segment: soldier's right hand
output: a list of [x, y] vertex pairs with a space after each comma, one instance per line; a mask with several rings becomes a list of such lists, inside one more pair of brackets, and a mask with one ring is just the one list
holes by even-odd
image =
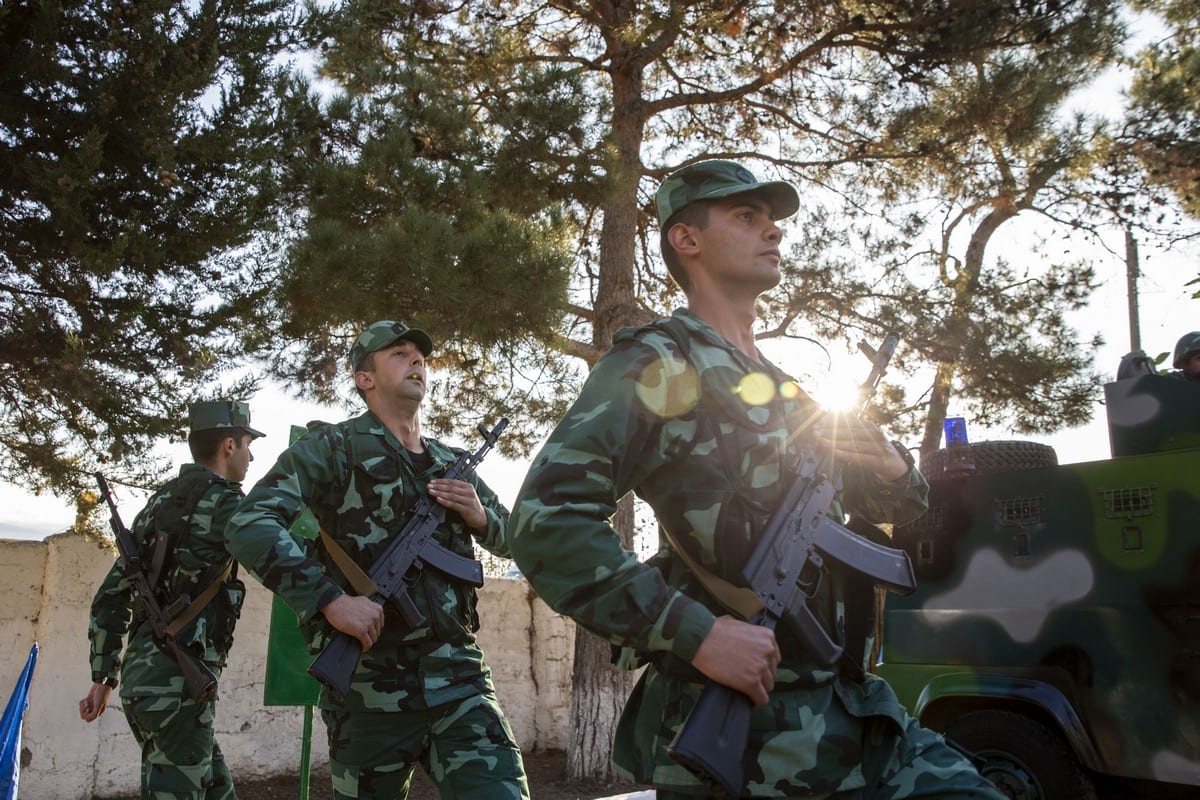
[[726, 615], [717, 618], [711, 630], [702, 643], [691, 663], [713, 681], [742, 692], [758, 707], [766, 704], [774, 684], [776, 669], [782, 657], [772, 630], [745, 622], [731, 616]]
[[365, 652], [369, 650], [381, 634], [384, 622], [384, 612], [382, 606], [367, 597], [342, 594], [319, 610], [330, 624], [337, 630], [357, 639]]
[[80, 717], [86, 722], [91, 722], [98, 718], [106, 710], [112, 690], [110, 686], [104, 683], [93, 683], [86, 697], [79, 701], [79, 707]]

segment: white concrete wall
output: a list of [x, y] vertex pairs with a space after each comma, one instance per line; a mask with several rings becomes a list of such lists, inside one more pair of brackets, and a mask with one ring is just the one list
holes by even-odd
[[[140, 757], [114, 693], [114, 705], [97, 721], [88, 725], [79, 719], [77, 704], [90, 687], [87, 628], [91, 597], [114, 560], [114, 553], [72, 534], [60, 534], [39, 542], [0, 540], [0, 702], [7, 703], [34, 641], [40, 649], [23, 730], [23, 763], [20, 776], [20, 797], [41, 800], [76, 800], [138, 793]], [[550, 611], [521, 580], [490, 579], [480, 592], [481, 644], [492, 667], [498, 694], [520, 745], [526, 750], [565, 749], [569, 710], [574, 623]], [[297, 772], [301, 760], [303, 708], [262, 706], [263, 684], [272, 596], [250, 577], [246, 604], [237, 628], [231, 659], [221, 678], [216, 734], [235, 779]], [[315, 710], [311, 756], [314, 766], [327, 763], [324, 726]]]

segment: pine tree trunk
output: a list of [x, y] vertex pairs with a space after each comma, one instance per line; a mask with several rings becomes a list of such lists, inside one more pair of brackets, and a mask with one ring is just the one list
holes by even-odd
[[[637, 189], [642, 170], [640, 154], [646, 114], [642, 97], [642, 67], [632, 60], [614, 57], [613, 62], [628, 65], [612, 72], [614, 113], [610, 138], [617, 153], [617, 187], [603, 206], [604, 217], [599, 240], [599, 282], [594, 300], [593, 343], [601, 353], [610, 347], [613, 335], [619, 328], [644, 321], [635, 301], [634, 286], [638, 205]], [[615, 669], [610, 662], [610, 645], [577, 626], [573, 675], [571, 723], [569, 727], [568, 771], [571, 778], [608, 780], [612, 778], [611, 747], [619, 714], [633, 683], [632, 674]], [[627, 549], [633, 550], [634, 518], [632, 496], [621, 499], [612, 522]]]
[[971, 336], [972, 304], [978, 292], [985, 251], [990, 238], [1002, 224], [1016, 215], [1018, 208], [1010, 201], [997, 199], [992, 212], [985, 216], [972, 233], [962, 264], [957, 274], [948, 282], [954, 293], [951, 310], [946, 320], [943, 347], [953, 355], [938, 362], [929, 402], [920, 450], [921, 455], [937, 450], [941, 441], [943, 424], [948, 414], [951, 399], [953, 395], [958, 360], [965, 351], [967, 339]]
[[[612, 780], [614, 776], [611, 765], [611, 749], [617, 721], [633, 683], [632, 673], [617, 669], [610, 664], [611, 650], [607, 642], [577, 626], [575, 639], [571, 713], [568, 729], [567, 768], [570, 779]], [[631, 541], [634, 521], [632, 496], [627, 496], [621, 501], [613, 521], [625, 542]]]

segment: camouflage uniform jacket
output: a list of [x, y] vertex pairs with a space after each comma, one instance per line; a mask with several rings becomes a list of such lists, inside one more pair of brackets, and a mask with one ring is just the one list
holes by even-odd
[[[535, 459], [513, 510], [509, 545], [524, 574], [547, 604], [612, 642], [648, 653], [653, 665], [638, 690], [641, 714], [628, 703], [614, 751], [616, 765], [636, 779], [663, 787], [694, 788], [696, 780], [666, 757], [666, 746], [699, 693], [701, 676], [689, 664], [721, 609], [665, 541], [649, 565], [623, 549], [609, 522], [620, 497], [632, 490], [652, 507], [660, 524], [699, 564], [731, 581], [748, 556], [756, 536], [784, 492], [815, 405], [788, 377], [768, 362], [749, 359], [688, 310], [677, 310], [670, 321], [617, 333], [613, 347], [592, 370], [579, 396]], [[818, 717], [830, 706], [834, 690], [855, 716], [883, 714], [901, 722], [904, 711], [884, 683], [868, 676], [865, 683], [813, 664], [782, 629], [777, 631], [784, 657], [772, 703], [765, 708], [779, 720], [795, 718], [797, 702]], [[915, 469], [891, 485], [851, 465], [845, 469], [844, 507], [874, 522], [903, 522], [923, 512], [928, 486]], [[838, 604], [837, 581], [826, 580], [818, 612], [828, 629]], [[842, 773], [830, 779], [832, 787], [853, 788], [853, 779]], [[791, 708], [771, 711], [777, 697]], [[768, 773], [761, 781], [768, 788], [774, 781]]]
[[[197, 463], [182, 465], [178, 476], [157, 490], [133, 521], [131, 533], [148, 565], [157, 530], [186, 525], [186, 531], [171, 530], [171, 545], [159, 586], [159, 601], [164, 607], [185, 593], [196, 599], [232, 561], [224, 545], [224, 529], [242, 496], [240, 483], [229, 481]], [[141, 602], [131, 582], [123, 576], [124, 562], [119, 556], [94, 596], [89, 627], [92, 679], [97, 683], [120, 674], [120, 696], [125, 697], [184, 695], [182, 674], [173, 658], [154, 643], [151, 626], [146, 622]], [[244, 596], [243, 583], [230, 575], [221, 591], [175, 637], [177, 642], [196, 651], [217, 675], [224, 665]], [[129, 640], [122, 659], [122, 639], [128, 634]]]
[[[354, 591], [322, 545], [294, 538], [287, 530], [308, 506], [322, 527], [366, 573], [407, 519], [429, 481], [455, 461], [462, 452], [431, 438], [422, 439], [434, 465], [419, 472], [409, 453], [372, 412], [335, 424], [318, 424], [281, 454], [271, 470], [253, 487], [237, 511], [226, 535], [230, 551], [269, 589], [279, 595], [298, 616], [313, 654], [323, 649], [333, 631], [318, 610], [342, 594]], [[322, 691], [320, 707], [346, 711], [416, 709], [432, 707], [480, 692], [489, 674], [473, 635], [478, 627], [475, 589], [426, 565], [409, 594], [429, 625], [410, 630], [389, 604], [382, 636], [360, 661], [349, 692], [340, 704]], [[495, 555], [508, 557], [504, 535], [509, 511], [477, 476], [471, 477], [488, 519], [485, 533], [470, 530], [453, 512], [434, 533], [434, 540], [461, 556], [474, 557], [473, 538]]]

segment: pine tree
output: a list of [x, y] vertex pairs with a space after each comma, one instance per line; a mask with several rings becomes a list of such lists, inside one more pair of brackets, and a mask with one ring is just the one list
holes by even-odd
[[[863, 204], [862, 186], [877, 187], [878, 206], [910, 215], [874, 238], [878, 283], [833, 293], [833, 302], [824, 301], [823, 328], [863, 324], [863, 318], [899, 331], [906, 345], [897, 363], [932, 373], [916, 401], [905, 401], [898, 387], [891, 387], [891, 411], [905, 410], [905, 418], [891, 421], [893, 430], [919, 432], [921, 453], [937, 449], [951, 401], [979, 424], [1010, 427], [1020, 433], [1049, 432], [1089, 420], [1101, 378], [1093, 372], [1092, 352], [1101, 341], [1081, 337], [1064, 322], [1066, 314], [1084, 307], [1097, 282], [1092, 265], [1083, 262], [1063, 263], [1031, 253], [1024, 264], [987, 254], [1017, 215], [1032, 216], [1067, 230], [1090, 229], [1115, 219], [1097, 175], [1109, 161], [1112, 141], [1104, 121], [1063, 114], [1065, 99], [1116, 61], [1123, 31], [1109, 16], [1086, 16], [1057, 39], [939, 69], [927, 77], [929, 90], [893, 117], [881, 147], [923, 151], [928, 158], [897, 160], [869, 173], [848, 175], [858, 189], [854, 203]], [[856, 296], [866, 302], [845, 306], [845, 298]], [[926, 236], [933, 240], [927, 248], [918, 243]]]
[[1127, 116], [1127, 134], [1134, 142], [1134, 148], [1145, 164], [1153, 181], [1172, 190], [1181, 204], [1193, 217], [1200, 217], [1200, 95], [1196, 88], [1200, 83], [1200, 32], [1195, 5], [1185, 0], [1145, 0], [1133, 4], [1138, 8], [1158, 14], [1167, 27], [1168, 36], [1147, 46], [1134, 60], [1135, 73]]
[[[1142, 11], [1156, 14], [1166, 26], [1167, 37], [1152, 42], [1133, 58], [1134, 78], [1130, 93], [1123, 139], [1132, 155], [1144, 166], [1150, 183], [1170, 194], [1191, 218], [1200, 218], [1200, 96], [1195, 88], [1200, 84], [1200, 29], [1193, 4], [1184, 0], [1137, 0], [1131, 5]], [[1158, 203], [1145, 205], [1141, 211], [1147, 217], [1163, 216], [1161, 198]], [[1200, 276], [1187, 285], [1200, 287]], [[1199, 287], [1191, 297], [1200, 298]]]
[[305, 170], [305, 228], [289, 249], [286, 265], [273, 294], [284, 336], [298, 345], [277, 354], [271, 369], [283, 381], [310, 389], [320, 400], [336, 401], [348, 377], [344, 356], [360, 330], [375, 319], [394, 318], [430, 331], [435, 340], [435, 364], [457, 377], [436, 387], [424, 418], [431, 429], [468, 431], [506, 415], [515, 419], [499, 446], [509, 452], [526, 452], [537, 440], [538, 428], [521, 422], [561, 415], [564, 392], [520, 394], [512, 387], [528, 386], [538, 373], [560, 387], [571, 379], [556, 350], [558, 323], [564, 313], [576, 226], [560, 211], [564, 183], [579, 184], [567, 150], [581, 112], [573, 77], [553, 68], [499, 72], [485, 59], [455, 60], [434, 52], [418, 58], [398, 58], [376, 52], [393, 28], [359, 8], [365, 19], [348, 16], [321, 70], [340, 87], [325, 98], [326, 145]]
[[[118, 478], [142, 484], [160, 475], [162, 465], [146, 458], [155, 442], [186, 427], [186, 405], [235, 365], [241, 328], [255, 318], [271, 263], [255, 234], [270, 231], [290, 131], [278, 111], [285, 67], [277, 62], [300, 35], [285, 0], [177, 3], [156, 0], [20, 2], [0, 6], [0, 329], [0, 477], [36, 491], [47, 489], [68, 496], [92, 485], [87, 472], [101, 466]], [[233, 381], [226, 390], [240, 395], [248, 386]]]

